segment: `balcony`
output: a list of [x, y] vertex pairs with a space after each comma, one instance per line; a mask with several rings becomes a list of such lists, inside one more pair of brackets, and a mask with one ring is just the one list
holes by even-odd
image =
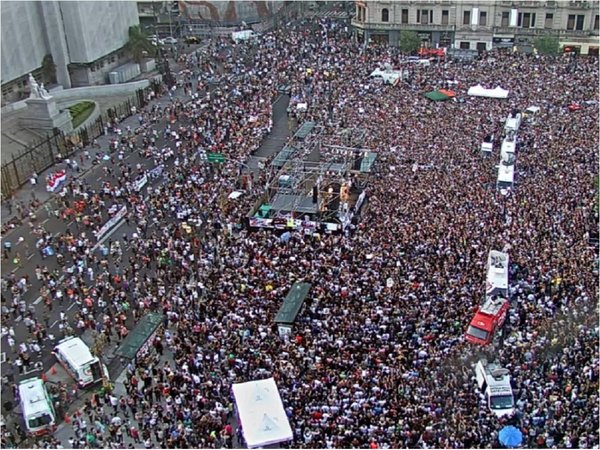
[[539, 36], [550, 35], [562, 37], [566, 36], [583, 38], [591, 36], [595, 33], [588, 30], [567, 30], [561, 29], [561, 30], [546, 28], [530, 28], [508, 27], [494, 27], [493, 30], [494, 34], [514, 34], [528, 36]]
[[364, 22], [352, 19], [351, 24], [356, 27], [366, 29], [389, 30], [399, 30], [422, 31], [454, 31], [456, 27], [453, 25], [429, 24], [404, 24], [388, 22], [372, 22], [374, 21]]
[[588, 9], [592, 7], [592, 6], [589, 1], [585, 0], [571, 0], [568, 5], [569, 8], [574, 9]]
[[458, 31], [465, 32], [475, 32], [490, 33], [493, 31], [493, 27], [489, 26], [475, 25], [460, 25], [456, 27], [457, 32]]

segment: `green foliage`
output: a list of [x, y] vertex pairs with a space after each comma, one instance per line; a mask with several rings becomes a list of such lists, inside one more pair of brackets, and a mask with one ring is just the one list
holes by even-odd
[[139, 25], [129, 27], [129, 40], [126, 46], [126, 48], [136, 63], [140, 63], [147, 56], [153, 56], [156, 52], [156, 47], [152, 45], [147, 34], [146, 34], [140, 29]]
[[400, 32], [399, 47], [402, 53], [412, 54], [416, 52], [419, 48], [421, 44], [421, 41], [416, 32], [407, 30], [403, 30]]
[[72, 124], [74, 129], [81, 125], [91, 114], [94, 110], [95, 106], [95, 102], [84, 101], [71, 106], [68, 108], [71, 114], [72, 120]]
[[537, 50], [540, 55], [557, 55], [559, 52], [559, 38], [552, 36], [543, 36], [535, 39], [534, 42], [534, 46]]

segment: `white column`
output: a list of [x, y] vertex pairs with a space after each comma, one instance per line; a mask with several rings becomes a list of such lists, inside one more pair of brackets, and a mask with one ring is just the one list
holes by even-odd
[[61, 11], [59, 1], [39, 1], [41, 9], [47, 42], [56, 68], [57, 83], [61, 85], [66, 89], [71, 88], [71, 81], [67, 66], [70, 62], [70, 58], [65, 35]]

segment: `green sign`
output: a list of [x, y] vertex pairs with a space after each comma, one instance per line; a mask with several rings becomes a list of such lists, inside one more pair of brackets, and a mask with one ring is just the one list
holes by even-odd
[[225, 157], [223, 154], [219, 153], [211, 153], [209, 152], [205, 155], [207, 155], [207, 161], [213, 163], [224, 163], [225, 161]]

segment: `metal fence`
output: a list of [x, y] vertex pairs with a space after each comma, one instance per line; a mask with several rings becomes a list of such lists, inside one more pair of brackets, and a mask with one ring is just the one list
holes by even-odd
[[132, 115], [134, 111], [138, 111], [146, 105], [146, 100], [149, 90], [154, 90], [158, 96], [161, 87], [159, 82], [153, 81], [150, 87], [136, 91], [134, 97], [108, 110], [94, 121], [86, 126], [68, 134], [55, 129], [54, 134], [33, 145], [1, 166], [0, 171], [0, 189], [2, 200], [10, 198], [16, 190], [26, 184], [34, 173], [40, 174], [56, 163], [73, 154], [77, 149], [88, 145], [105, 132], [105, 125], [117, 117], [121, 119]]

